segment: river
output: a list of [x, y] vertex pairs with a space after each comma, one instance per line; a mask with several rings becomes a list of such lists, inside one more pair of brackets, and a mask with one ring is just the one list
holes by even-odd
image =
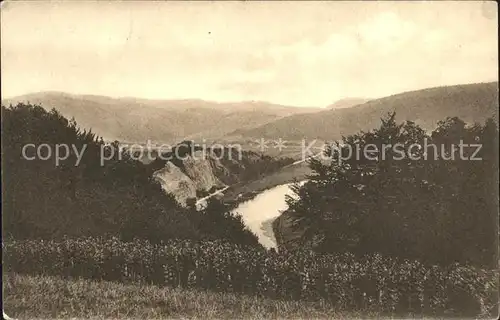
[[270, 230], [270, 222], [279, 216], [281, 212], [287, 209], [285, 198], [286, 195], [294, 195], [290, 187], [293, 183], [289, 183], [274, 187], [259, 194], [254, 198], [248, 201], [239, 204], [237, 208], [232, 211], [240, 215], [241, 215], [245, 224], [258, 238], [260, 243], [267, 248], [275, 248], [277, 245], [274, 236]]

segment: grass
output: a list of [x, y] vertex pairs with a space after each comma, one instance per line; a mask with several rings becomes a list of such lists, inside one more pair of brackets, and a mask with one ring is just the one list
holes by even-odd
[[145, 285], [125, 284], [103, 281], [94, 281], [78, 279], [67, 279], [49, 276], [31, 276], [15, 274], [4, 274], [4, 311], [9, 317], [18, 319], [33, 318], [103, 318], [136, 319], [182, 318], [199, 319], [253, 319], [342, 318], [371, 318], [377, 315], [337, 312], [334, 307], [323, 302], [314, 303], [291, 301], [283, 301], [225, 293], [218, 293]]

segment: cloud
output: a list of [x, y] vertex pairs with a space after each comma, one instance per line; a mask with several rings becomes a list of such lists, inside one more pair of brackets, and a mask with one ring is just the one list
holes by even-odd
[[370, 2], [285, 2], [215, 3], [211, 2], [187, 3], [71, 3], [54, 5], [49, 3], [31, 3], [27, 6], [21, 2], [2, 7], [2, 90], [6, 96], [44, 90], [59, 90], [68, 92], [153, 98], [197, 98], [223, 101], [234, 100], [266, 100], [282, 104], [323, 106], [345, 97], [375, 97], [432, 86], [497, 80], [497, 13], [479, 2]]

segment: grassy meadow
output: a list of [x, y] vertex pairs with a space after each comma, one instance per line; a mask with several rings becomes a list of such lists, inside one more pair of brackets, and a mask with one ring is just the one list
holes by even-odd
[[15, 318], [197, 318], [209, 319], [232, 318], [363, 318], [386, 315], [393, 317], [457, 317], [490, 318], [498, 310], [498, 272], [469, 266], [451, 265], [447, 267], [424, 265], [418, 262], [374, 255], [361, 258], [348, 254], [329, 255], [317, 255], [311, 252], [274, 253], [217, 241], [201, 243], [177, 241], [154, 245], [145, 241], [124, 242], [114, 239], [87, 238], [76, 240], [67, 239], [63, 242], [30, 240], [24, 241], [10, 241], [4, 244], [4, 307], [8, 315]]
[[[4, 278], [4, 312], [15, 319], [38, 318], [55, 318], [142, 319], [179, 318], [202, 319], [260, 319], [293, 318], [359, 318], [362, 314], [337, 312], [332, 305], [321, 302], [284, 301], [227, 293], [221, 293], [148, 285], [128, 284], [106, 281], [95, 281], [83, 279], [68, 279], [52, 276], [33, 276], [14, 274], [6, 274]], [[363, 313], [364, 318], [368, 314]]]

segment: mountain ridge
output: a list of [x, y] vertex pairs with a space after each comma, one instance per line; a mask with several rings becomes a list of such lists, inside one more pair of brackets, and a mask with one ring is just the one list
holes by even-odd
[[2, 105], [16, 104], [20, 102], [39, 104], [46, 109], [54, 108], [62, 113], [66, 118], [74, 118], [84, 129], [91, 129], [108, 140], [114, 140], [138, 142], [144, 142], [148, 140], [160, 142], [174, 142], [188, 137], [219, 138], [239, 128], [249, 128], [257, 126], [294, 114], [324, 110], [320, 108], [295, 107], [281, 105], [258, 101], [226, 103], [213, 102], [197, 99], [169, 100], [153, 100], [138, 98], [117, 98], [95, 95], [78, 95], [55, 91], [48, 91], [23, 95], [2, 100]]
[[219, 101], [197, 98], [163, 99], [154, 99], [130, 96], [116, 97], [103, 95], [87, 94], [78, 94], [59, 91], [54, 91], [50, 90], [46, 91], [33, 92], [2, 99], [2, 103], [13, 101], [28, 101], [29, 98], [38, 100], [47, 96], [59, 96], [67, 98], [83, 99], [97, 101], [112, 101], [118, 103], [133, 103], [146, 104], [149, 106], [154, 106], [160, 108], [184, 108], [190, 104], [196, 104], [203, 108], [216, 108], [223, 109], [235, 106], [269, 107], [278, 109], [283, 108], [283, 109], [294, 108], [294, 112], [309, 112], [317, 110], [324, 110], [324, 107], [312, 106], [298, 106], [282, 104], [261, 100], [251, 100]]
[[331, 110], [343, 108], [347, 108], [362, 104], [374, 99], [369, 98], [365, 98], [353, 97], [351, 98], [346, 98], [340, 99], [336, 101], [332, 104], [328, 105], [325, 109]]
[[438, 121], [442, 120], [449, 116], [456, 116], [469, 123], [482, 122], [490, 117], [498, 120], [498, 82], [470, 84], [430, 88], [410, 91], [368, 101], [364, 103], [350, 107], [298, 115], [292, 115], [252, 129], [239, 129], [232, 133], [245, 138], [253, 138], [257, 137], [275, 139], [279, 138], [294, 140], [307, 138], [328, 140], [340, 138], [344, 135], [370, 129], [376, 126], [380, 118], [391, 112], [396, 111], [397, 121], [412, 120], [426, 129], [434, 128]]

